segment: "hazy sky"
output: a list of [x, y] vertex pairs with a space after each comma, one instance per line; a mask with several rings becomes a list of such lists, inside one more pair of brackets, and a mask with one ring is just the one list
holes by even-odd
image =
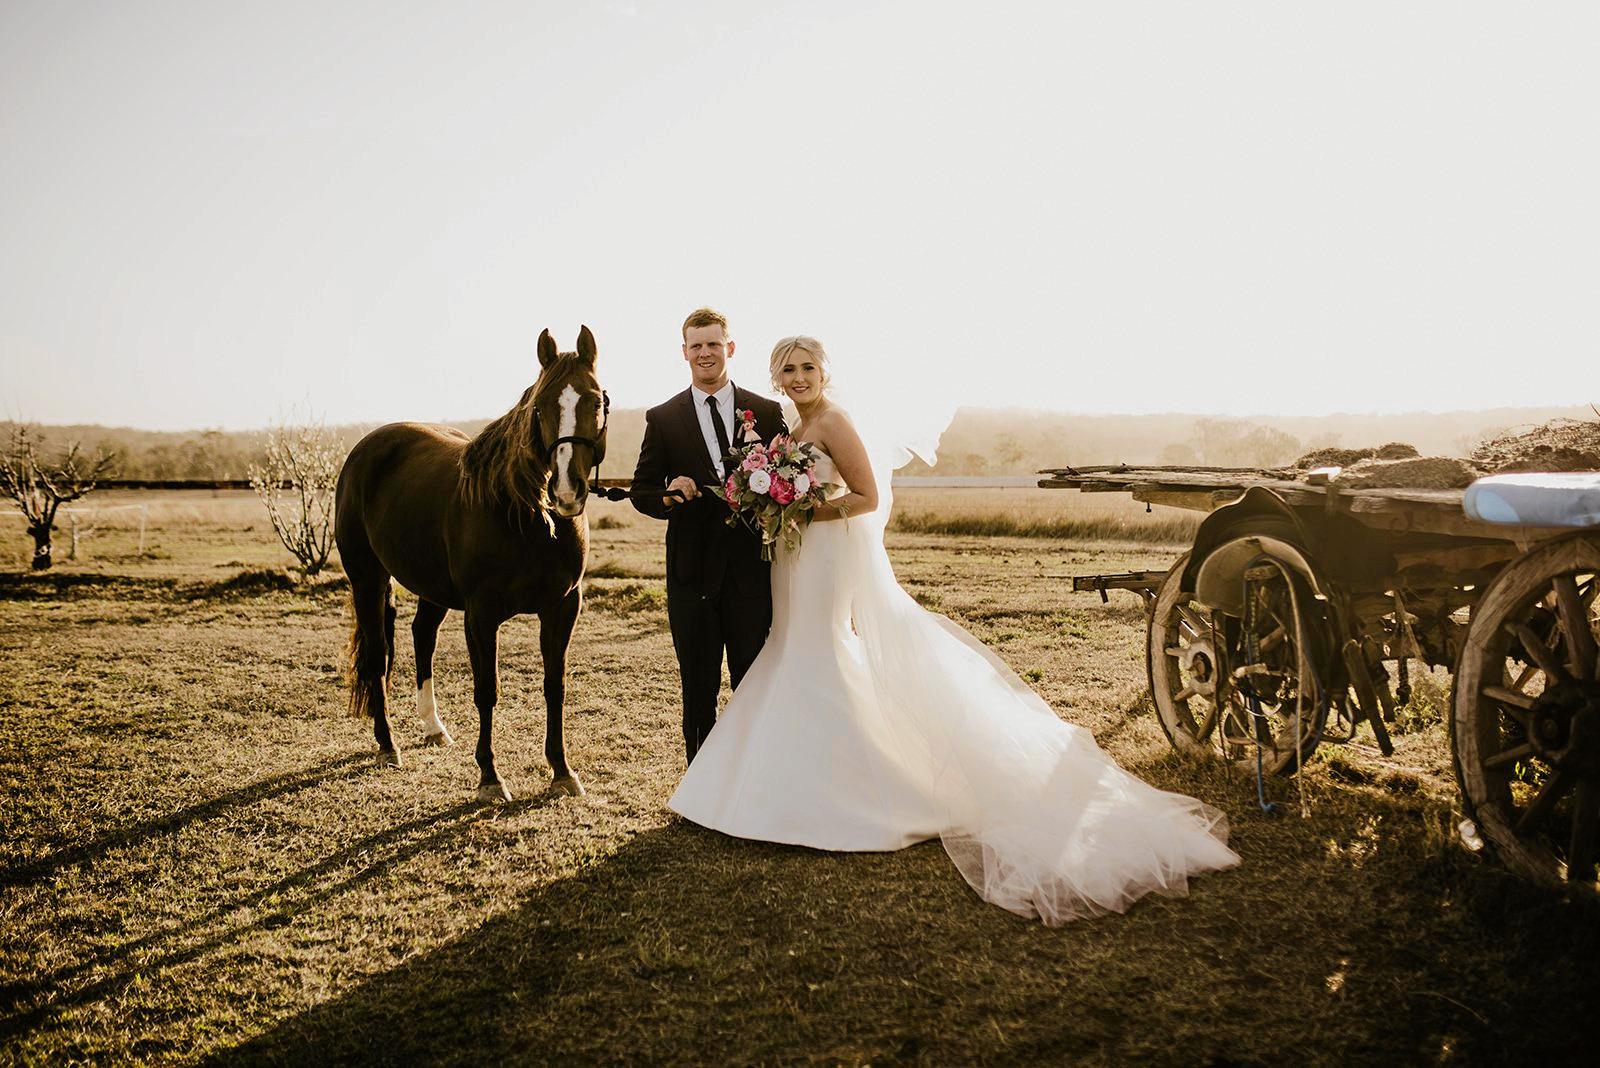
[[1206, 2], [491, 3], [0, 0], [0, 415], [168, 428], [264, 426], [299, 404], [335, 422], [471, 418], [503, 412], [535, 374], [534, 339], [548, 325], [567, 349], [584, 322], [598, 335], [604, 380], [618, 406], [654, 404], [688, 383], [676, 330], [688, 310], [709, 302], [734, 320], [736, 381], [759, 388], [773, 340], [796, 331], [822, 336], [838, 364], [904, 380], [909, 395], [1085, 411], [1326, 412], [1600, 401], [1600, 3]]

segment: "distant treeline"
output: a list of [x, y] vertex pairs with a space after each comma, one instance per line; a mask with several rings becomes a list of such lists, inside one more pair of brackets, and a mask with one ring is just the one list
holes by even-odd
[[[1483, 436], [1521, 425], [1533, 425], [1557, 418], [1595, 418], [1588, 406], [1509, 408], [1470, 412], [1223, 418], [1181, 414], [1093, 415], [1023, 410], [961, 409], [941, 440], [937, 466], [916, 465], [907, 473], [941, 475], [1016, 475], [1053, 467], [1126, 462], [1231, 466], [1273, 466], [1288, 463], [1306, 451], [1327, 446], [1362, 447], [1403, 440], [1427, 455], [1466, 455]], [[248, 477], [249, 466], [259, 458], [266, 431], [202, 430], [171, 432], [79, 425], [38, 427], [49, 449], [77, 441], [89, 452], [103, 448], [119, 454], [119, 477], [154, 479], [235, 479]], [[613, 410], [603, 476], [627, 477], [635, 465], [643, 432], [643, 409]], [[371, 426], [349, 425], [329, 428], [349, 446]], [[487, 419], [453, 423], [469, 435], [479, 431]]]

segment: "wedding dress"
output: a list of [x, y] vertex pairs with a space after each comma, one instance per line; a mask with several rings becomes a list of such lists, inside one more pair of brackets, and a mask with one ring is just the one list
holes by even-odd
[[[1194, 799], [1156, 789], [1119, 768], [1085, 729], [1063, 721], [993, 653], [949, 619], [922, 609], [897, 583], [883, 545], [889, 470], [879, 480], [881, 508], [868, 516], [811, 524], [796, 552], [778, 549], [772, 569], [773, 622], [768, 639], [669, 801], [670, 808], [698, 824], [738, 837], [844, 851], [889, 851], [938, 836], [958, 869], [985, 901], [1050, 924], [1117, 911], [1148, 892], [1183, 895], [1190, 875], [1236, 865], [1223, 815]], [[840, 479], [826, 456], [816, 471], [826, 482]]]

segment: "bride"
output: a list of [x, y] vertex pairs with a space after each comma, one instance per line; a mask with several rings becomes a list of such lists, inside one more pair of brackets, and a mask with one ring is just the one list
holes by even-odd
[[922, 609], [897, 583], [883, 545], [891, 470], [906, 458], [904, 450], [870, 448], [848, 415], [831, 401], [828, 355], [813, 337], [780, 340], [771, 357], [772, 382], [794, 403], [800, 421], [793, 434], [824, 452], [816, 476], [841, 486], [790, 553], [780, 548], [771, 569], [773, 621], [768, 639], [669, 801], [670, 807], [694, 822], [734, 836], [841, 851], [885, 851], [938, 836], [960, 872], [985, 901], [1050, 924], [1117, 911], [1149, 892], [1183, 895], [1191, 874], [1234, 866], [1240, 858], [1226, 846], [1226, 817], [1194, 799], [1156, 789], [1119, 768], [1083, 728], [1064, 722], [994, 654], [951, 620]]

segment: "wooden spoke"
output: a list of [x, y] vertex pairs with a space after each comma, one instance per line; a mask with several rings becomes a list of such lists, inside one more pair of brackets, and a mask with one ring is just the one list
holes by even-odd
[[1512, 681], [1512, 689], [1519, 692], [1524, 691], [1528, 683], [1539, 670], [1536, 664], [1527, 664], [1523, 669], [1516, 679]]
[[1588, 619], [1587, 609], [1579, 593], [1575, 579], [1572, 575], [1558, 575], [1553, 582], [1558, 604], [1560, 622], [1567, 641], [1567, 659], [1573, 675], [1580, 679], [1593, 678], [1596, 655], [1596, 641]]
[[1286, 638], [1287, 632], [1286, 628], [1280, 625], [1261, 639], [1258, 645], [1258, 650], [1263, 653], [1269, 651]]
[[1181, 655], [1184, 651], [1183, 647], [1179, 646], [1169, 646], [1164, 649], [1164, 655], [1175, 658]]
[[1570, 882], [1588, 883], [1592, 881], [1596, 859], [1597, 823], [1600, 823], [1600, 780], [1586, 777], [1579, 782], [1574, 799], [1573, 820], [1568, 853], [1566, 879]]
[[1277, 610], [1269, 610], [1267, 614], [1271, 622], [1275, 624], [1274, 629], [1271, 633], [1276, 631], [1285, 630], [1288, 624]]
[[1576, 777], [1565, 770], [1557, 769], [1519, 817], [1515, 826], [1515, 832], [1519, 837], [1526, 835], [1548, 816], [1562, 796], [1572, 787]]
[[1178, 610], [1183, 620], [1188, 623], [1193, 632], [1197, 635], [1207, 633], [1210, 629], [1203, 618], [1194, 610], [1186, 605], [1179, 605]]
[[1533, 708], [1534, 701], [1524, 694], [1496, 686], [1483, 688], [1482, 694], [1498, 703], [1513, 714], [1519, 721], [1526, 725], [1526, 718]]
[[1535, 747], [1530, 743], [1526, 743], [1487, 758], [1483, 762], [1484, 768], [1496, 768], [1510, 765], [1534, 755]]
[[1551, 648], [1524, 622], [1519, 621], [1507, 625], [1507, 630], [1518, 639], [1527, 653], [1552, 682], [1567, 681], [1570, 677], [1566, 670], [1555, 657]]
[[1199, 632], [1185, 619], [1180, 618], [1177, 624], [1176, 631], [1180, 637], [1186, 636], [1192, 640], [1200, 636]]
[[1208, 740], [1218, 721], [1218, 705], [1213, 701], [1208, 708], [1205, 717], [1197, 729], [1195, 735], [1196, 740], [1203, 743]]
[[1194, 688], [1186, 685], [1181, 689], [1173, 694], [1172, 698], [1174, 702], [1183, 702], [1195, 696], [1197, 692]]

